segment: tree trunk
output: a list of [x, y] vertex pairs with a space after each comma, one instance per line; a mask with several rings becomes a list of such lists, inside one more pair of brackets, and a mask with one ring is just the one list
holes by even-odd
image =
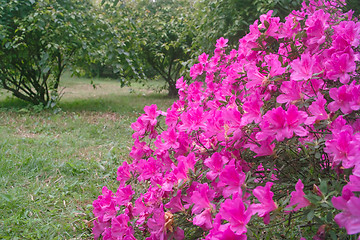
[[176, 84], [174, 83], [168, 82], [169, 85], [168, 90], [168, 96], [171, 97], [177, 97], [178, 95], [178, 89], [176, 88]]

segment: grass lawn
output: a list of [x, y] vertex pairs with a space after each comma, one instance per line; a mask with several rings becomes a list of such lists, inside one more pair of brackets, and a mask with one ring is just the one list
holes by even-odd
[[116, 169], [122, 161], [129, 160], [128, 154], [132, 143], [132, 130], [130, 126], [143, 111], [144, 105], [157, 104], [160, 109], [165, 110], [171, 105], [174, 100], [167, 98], [165, 93], [161, 94], [151, 91], [137, 83], [131, 87], [120, 88], [120, 84], [114, 80], [94, 79], [95, 89], [91, 86], [89, 79], [78, 79], [65, 75], [62, 81], [62, 85], [64, 94], [59, 105], [60, 111], [54, 114], [53, 110], [41, 111], [36, 107], [30, 107], [22, 101], [9, 97], [7, 93], [0, 94], [0, 231], [0, 239], [92, 239], [91, 232], [93, 216], [92, 211], [92, 202], [101, 192], [102, 185], [106, 185], [115, 191], [117, 187], [116, 176]]

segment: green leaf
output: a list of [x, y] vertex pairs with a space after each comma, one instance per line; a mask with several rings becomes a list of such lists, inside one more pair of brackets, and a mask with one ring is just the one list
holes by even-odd
[[313, 209], [311, 210], [310, 211], [307, 215], [307, 220], [310, 221], [313, 219], [315, 212]]

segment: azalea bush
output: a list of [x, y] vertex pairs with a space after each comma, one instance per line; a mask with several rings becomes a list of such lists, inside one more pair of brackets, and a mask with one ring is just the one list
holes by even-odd
[[359, 113], [360, 105], [359, 64], [360, 24], [351, 11], [344, 13], [339, 9], [345, 5], [345, 1], [312, 1], [302, 3], [301, 10], [292, 12], [283, 22], [269, 12], [251, 25], [248, 34], [239, 40], [239, 49], [227, 49], [227, 39], [219, 38], [213, 55], [201, 54], [190, 70], [191, 80], [182, 78], [177, 81], [179, 99], [165, 112], [158, 110], [155, 104], [144, 108], [145, 113], [132, 125], [134, 142], [130, 155], [133, 162], [123, 162], [117, 171], [118, 190], [112, 191], [103, 186], [102, 193], [93, 203], [95, 217], [93, 230], [94, 238], [113, 239], [327, 239], [357, 239], [360, 232], [360, 127]]

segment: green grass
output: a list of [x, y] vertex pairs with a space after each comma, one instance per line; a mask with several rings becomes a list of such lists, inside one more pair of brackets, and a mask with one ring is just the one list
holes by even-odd
[[5, 92], [0, 95], [0, 180], [0, 239], [92, 239], [91, 232], [93, 216], [91, 204], [101, 192], [102, 186], [106, 185], [115, 192], [117, 187], [116, 176], [116, 171], [121, 162], [130, 160], [128, 156], [132, 142], [130, 125], [142, 112], [143, 106], [155, 103], [163, 110], [170, 106], [174, 99], [169, 99], [163, 94], [155, 93], [137, 84], [132, 87], [120, 88], [117, 81], [102, 79], [94, 79], [97, 88], [93, 90], [89, 79], [76, 79], [66, 75], [62, 83], [64, 90], [64, 95], [58, 107], [57, 114], [52, 110], [40, 111], [39, 107], [31, 107], [26, 103], [11, 97]]

